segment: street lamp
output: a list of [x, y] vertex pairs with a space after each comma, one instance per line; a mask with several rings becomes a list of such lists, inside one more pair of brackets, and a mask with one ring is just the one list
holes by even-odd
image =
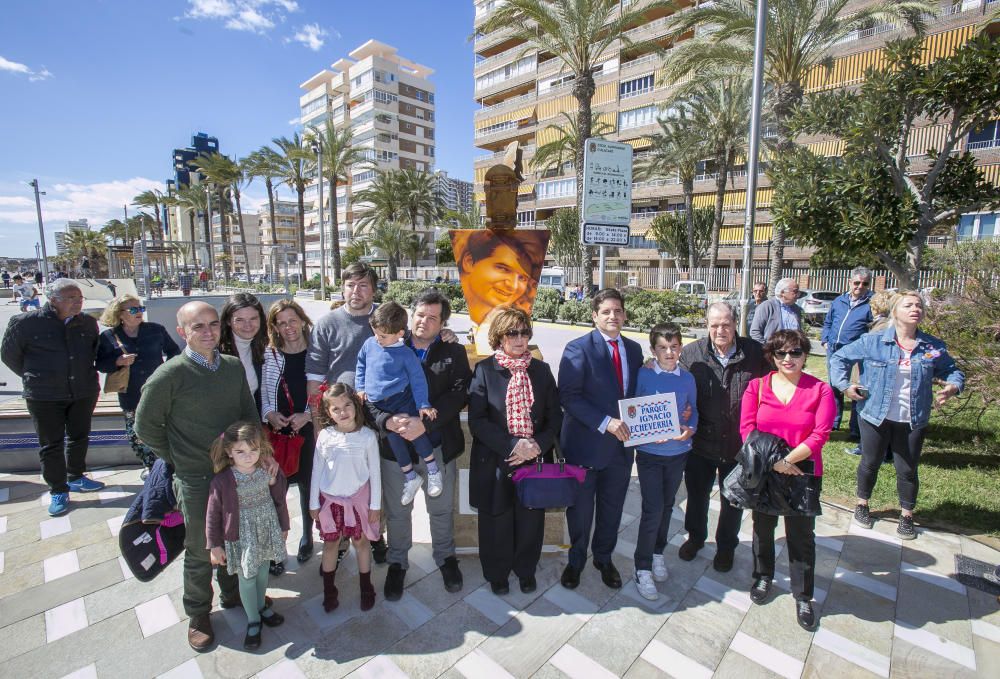
[[323, 189], [324, 182], [323, 171], [323, 141], [321, 136], [316, 136], [311, 146], [312, 151], [317, 154], [319, 183], [318, 188], [319, 212], [320, 255], [321, 263], [321, 299], [326, 300], [326, 263], [325, 240]]
[[40, 192], [38, 186], [38, 180], [34, 179], [28, 184], [34, 188], [34, 194], [36, 205], [37, 218], [40, 238], [40, 244], [42, 257], [41, 262], [43, 276], [47, 282], [49, 274], [48, 266], [43, 223], [40, 202], [40, 195], [45, 195], [45, 192]]

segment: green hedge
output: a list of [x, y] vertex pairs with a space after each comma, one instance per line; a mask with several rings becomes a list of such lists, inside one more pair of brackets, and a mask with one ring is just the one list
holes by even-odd
[[448, 298], [451, 305], [452, 313], [464, 313], [466, 309], [466, 303], [460, 285], [419, 281], [391, 281], [383, 297], [383, 301], [395, 301], [408, 309], [415, 298], [426, 289], [436, 288]]
[[535, 302], [532, 311], [532, 320], [545, 319], [554, 320], [558, 317], [558, 313], [562, 300], [562, 296], [558, 290], [551, 288], [542, 288], [537, 291]]
[[694, 322], [703, 319], [703, 312], [699, 305], [699, 299], [695, 296], [673, 291], [650, 291], [628, 286], [622, 290], [625, 297], [628, 314], [627, 325], [644, 329], [650, 329], [657, 324], [671, 321]]

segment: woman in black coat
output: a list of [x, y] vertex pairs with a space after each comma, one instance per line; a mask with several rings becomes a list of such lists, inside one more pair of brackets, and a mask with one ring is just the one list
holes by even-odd
[[473, 439], [470, 462], [469, 501], [478, 511], [479, 554], [484, 575], [496, 595], [509, 593], [508, 578], [512, 569], [518, 577], [521, 591], [527, 593], [536, 589], [535, 571], [540, 558], [544, 531], [544, 509], [528, 509], [519, 503], [510, 475], [520, 466], [541, 456], [550, 459], [561, 426], [562, 414], [555, 380], [547, 364], [531, 357], [527, 346], [532, 334], [530, 317], [520, 309], [506, 308], [497, 314], [489, 329], [489, 343], [497, 353], [476, 365], [469, 392], [468, 420]]
[[161, 324], [144, 321], [145, 308], [137, 297], [127, 295], [116, 298], [109, 303], [101, 318], [101, 323], [109, 328], [100, 335], [96, 363], [97, 370], [106, 373], [112, 373], [124, 366], [130, 366], [127, 390], [118, 394], [119, 404], [124, 414], [126, 435], [133, 449], [145, 468], [142, 474], [143, 480], [157, 458], [154, 452], [140, 440], [134, 431], [135, 411], [140, 399], [142, 387], [148, 378], [163, 361], [179, 354], [180, 349], [169, 333]]

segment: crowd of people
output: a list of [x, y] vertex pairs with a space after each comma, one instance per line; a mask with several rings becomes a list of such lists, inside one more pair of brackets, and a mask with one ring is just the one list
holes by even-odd
[[[624, 580], [612, 560], [634, 462], [643, 499], [632, 578], [640, 595], [654, 601], [669, 575], [665, 555], [670, 517], [682, 481], [687, 495], [680, 560], [692, 561], [707, 543], [711, 493], [737, 471], [751, 437], [767, 435], [781, 440], [782, 452], [768, 461], [767, 473], [817, 499], [821, 489], [824, 445], [843, 415], [842, 394], [852, 402], [850, 433], [860, 441], [855, 523], [870, 529], [869, 497], [889, 449], [896, 468], [901, 513], [897, 534], [912, 540], [921, 447], [931, 409], [959, 392], [965, 380], [942, 342], [919, 329], [925, 311], [919, 293], [900, 292], [886, 303], [887, 326], [872, 332], [871, 272], [855, 269], [849, 291], [835, 301], [821, 337], [829, 355], [829, 385], [803, 371], [812, 348], [795, 305], [796, 281], [780, 280], [773, 301], [756, 296], [751, 337], [739, 336], [731, 307], [721, 302], [707, 306], [707, 336], [683, 345], [680, 327], [667, 322], [649, 332], [649, 361], [639, 343], [623, 336], [627, 302], [616, 289], [600, 290], [591, 300], [594, 329], [566, 345], [556, 374], [528, 350], [533, 331], [530, 315], [516, 307], [500, 307], [492, 317], [487, 340], [494, 353], [473, 366], [448, 325], [449, 299], [432, 287], [416, 296], [408, 311], [395, 303], [375, 304], [377, 276], [366, 264], [353, 264], [344, 271], [342, 304], [315, 321], [292, 299], [279, 300], [266, 310], [251, 293], [230, 296], [220, 312], [205, 301], [188, 301], [176, 315], [182, 350], [162, 325], [144, 320], [145, 307], [135, 296], [118, 297], [105, 310], [102, 334], [93, 318], [81, 314], [82, 290], [69, 278], [52, 284], [46, 305], [13, 318], [3, 338], [2, 361], [23, 379], [25, 398], [39, 437], [42, 472], [51, 492], [50, 515], [65, 513], [72, 493], [96, 491], [103, 486], [86, 475], [87, 434], [99, 390], [98, 371], [111, 375], [128, 366], [128, 386], [118, 394], [130, 441], [145, 470], [160, 458], [173, 470], [173, 488], [186, 525], [183, 589], [189, 644], [200, 652], [213, 646], [212, 578], [218, 579], [221, 607], [243, 606], [247, 616], [246, 649], [259, 648], [262, 629], [284, 622], [266, 592], [269, 577], [282, 575], [291, 520], [285, 497], [289, 483], [297, 484], [300, 506], [297, 561], [311, 559], [316, 534], [325, 544], [319, 569], [326, 612], [339, 607], [338, 566], [352, 544], [357, 554], [361, 610], [375, 605], [372, 564], [389, 562], [382, 595], [389, 602], [402, 598], [412, 542], [413, 500], [424, 489], [435, 562], [447, 592], [462, 590], [453, 519], [458, 474], [456, 460], [467, 449], [459, 414], [467, 407], [470, 436], [468, 500], [478, 513], [479, 562], [493, 593], [507, 595], [512, 571], [522, 592], [534, 592], [545, 527], [545, 511], [522, 504], [511, 476], [523, 465], [563, 459], [585, 471], [575, 502], [565, 512], [571, 546], [559, 582], [568, 590], [578, 587], [589, 557], [605, 586], [621, 589]], [[744, 509], [752, 510], [753, 564], [749, 590], [753, 603], [766, 604], [775, 574], [775, 533], [779, 512], [733, 502], [720, 492], [713, 569], [731, 571]], [[796, 619], [806, 629], [814, 629], [815, 511], [783, 511]], [[674, 393], [681, 421], [678, 436], [633, 447], [617, 406], [622, 398]]]

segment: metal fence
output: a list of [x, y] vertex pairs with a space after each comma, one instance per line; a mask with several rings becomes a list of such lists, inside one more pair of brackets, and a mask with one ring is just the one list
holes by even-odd
[[134, 242], [131, 247], [109, 248], [108, 261], [110, 278], [133, 278], [138, 292], [143, 298], [158, 296], [173, 290], [201, 292], [228, 293], [243, 291], [267, 292], [277, 290], [288, 291], [290, 275], [295, 276], [294, 264], [290, 266], [291, 250], [285, 246], [262, 245], [257, 243], [210, 243], [202, 241], [155, 241], [146, 239]]

